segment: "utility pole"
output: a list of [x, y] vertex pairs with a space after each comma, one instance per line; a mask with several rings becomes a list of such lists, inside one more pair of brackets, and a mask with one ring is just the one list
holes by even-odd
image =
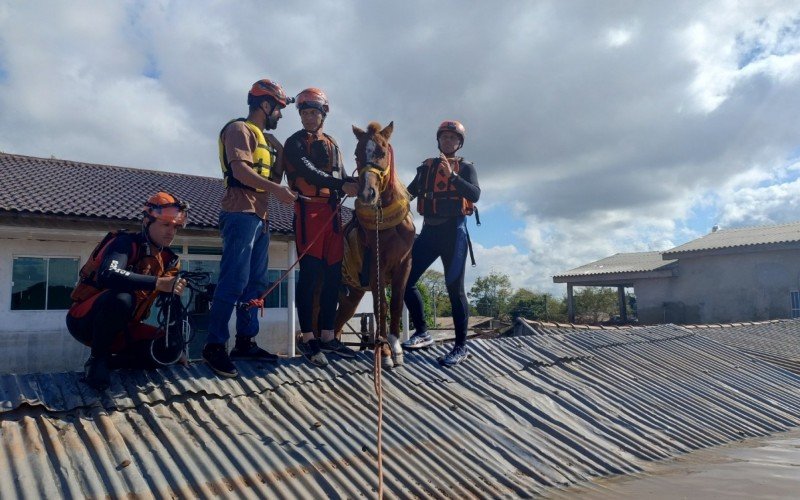
[[436, 320], [437, 322], [437, 288], [436, 284], [433, 284], [431, 288], [432, 288], [433, 304], [433, 322], [432, 329], [436, 329], [437, 325]]

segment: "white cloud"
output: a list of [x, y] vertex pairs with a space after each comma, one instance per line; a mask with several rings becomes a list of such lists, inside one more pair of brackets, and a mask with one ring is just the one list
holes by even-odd
[[[478, 230], [474, 236], [480, 265], [467, 278], [496, 267], [508, 270], [517, 286], [552, 287], [549, 276], [614, 253], [665, 248], [703, 233], [713, 222], [784, 221], [791, 216], [797, 186], [791, 158], [798, 147], [797, 111], [800, 107], [800, 9], [795, 1], [559, 2], [501, 3], [467, 2], [317, 2], [305, 9], [275, 1], [224, 3], [208, 0], [185, 3], [166, 0], [155, 2], [10, 2], [0, 6], [0, 151], [218, 176], [215, 136], [224, 122], [245, 112], [245, 92], [257, 78], [274, 78], [292, 94], [310, 85], [325, 88], [332, 101], [326, 129], [339, 140], [350, 168], [354, 142], [349, 125], [395, 120], [393, 141], [402, 178], [409, 181], [417, 164], [436, 152], [434, 133], [442, 119], [457, 118], [468, 127], [464, 155], [479, 167], [485, 223], [503, 225], [509, 221], [492, 219], [493, 207], [510, 204], [525, 228], [515, 241], [486, 241]], [[283, 139], [300, 126], [295, 111], [289, 108], [276, 134]]]
[[608, 31], [606, 35], [606, 42], [610, 47], [615, 48], [627, 45], [630, 41], [633, 35], [632, 31], [628, 29], [624, 28], [617, 28]]

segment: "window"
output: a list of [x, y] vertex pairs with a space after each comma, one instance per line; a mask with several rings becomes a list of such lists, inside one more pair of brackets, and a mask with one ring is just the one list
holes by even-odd
[[[284, 308], [288, 307], [288, 285], [287, 280], [283, 280], [278, 287], [274, 290], [265, 298], [264, 307], [267, 308]], [[284, 270], [269, 270], [268, 273], [269, 288], [278, 280], [282, 277], [285, 272]], [[297, 280], [299, 276], [299, 271], [295, 270], [294, 275], [295, 280]]]
[[11, 310], [67, 310], [71, 304], [70, 295], [77, 280], [79, 265], [78, 258], [32, 257], [15, 257], [13, 261], [12, 280]]
[[800, 291], [790, 291], [791, 309], [791, 318], [800, 318]]
[[188, 253], [198, 255], [222, 255], [222, 248], [220, 247], [193, 246], [190, 245], [188, 248]]

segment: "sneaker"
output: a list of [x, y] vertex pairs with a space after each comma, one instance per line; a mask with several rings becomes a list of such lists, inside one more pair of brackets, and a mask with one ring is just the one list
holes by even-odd
[[229, 356], [224, 344], [214, 343], [205, 345], [202, 354], [203, 359], [207, 362], [210, 368], [218, 375], [231, 378], [238, 376], [238, 371]]
[[237, 336], [235, 345], [230, 354], [230, 358], [235, 359], [241, 359], [256, 360], [268, 362], [278, 362], [278, 356], [267, 351], [259, 347], [252, 337]]
[[439, 362], [444, 366], [451, 367], [449, 366], [454, 366], [467, 359], [469, 355], [466, 345], [457, 345], [442, 358], [439, 358]]
[[105, 391], [110, 385], [110, 373], [108, 365], [108, 359], [105, 357], [98, 357], [90, 356], [84, 366], [84, 375], [83, 382], [98, 391]]
[[430, 346], [434, 344], [434, 341], [431, 335], [427, 332], [418, 332], [413, 334], [407, 341], [402, 343], [403, 349], [411, 350], [418, 349]]
[[335, 338], [331, 340], [326, 342], [320, 340], [320, 348], [322, 352], [327, 353], [333, 353], [346, 358], [353, 358], [356, 356], [356, 352], [338, 339]]
[[298, 341], [297, 346], [298, 351], [311, 363], [316, 366], [321, 367], [327, 366], [328, 362], [320, 347], [320, 343], [318, 339], [314, 339], [307, 342]]

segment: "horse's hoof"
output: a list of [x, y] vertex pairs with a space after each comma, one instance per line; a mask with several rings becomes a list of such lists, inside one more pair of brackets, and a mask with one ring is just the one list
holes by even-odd
[[392, 360], [395, 368], [403, 365], [404, 363], [404, 356], [401, 350], [400, 353], [395, 355], [393, 353]]
[[391, 356], [395, 367], [399, 366], [403, 364], [403, 354], [402, 345], [399, 340], [397, 336], [390, 334], [388, 337], [388, 339], [391, 351]]
[[393, 369], [395, 365], [391, 356], [382, 356], [381, 360], [381, 364], [382, 368], [387, 369]]

